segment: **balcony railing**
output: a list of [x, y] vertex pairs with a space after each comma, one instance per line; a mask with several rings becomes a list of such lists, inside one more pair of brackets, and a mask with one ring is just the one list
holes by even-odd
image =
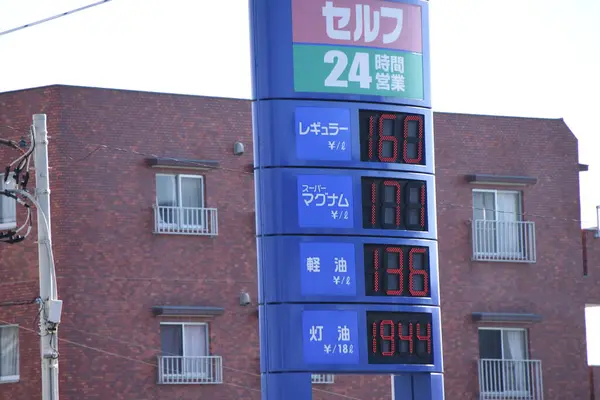
[[333, 384], [334, 382], [334, 374], [312, 374], [311, 378], [313, 384]]
[[158, 384], [220, 384], [223, 382], [222, 369], [222, 357], [218, 356], [190, 357], [180, 356], [158, 356]]
[[536, 263], [535, 223], [530, 221], [508, 221], [486, 220], [474, 220], [472, 226], [473, 256], [473, 260], [482, 261], [498, 261], [517, 262]]
[[198, 235], [213, 236], [218, 236], [218, 214], [216, 208], [202, 208], [163, 206], [154, 205], [154, 211], [155, 225], [154, 229], [155, 233], [164, 234]]
[[479, 400], [543, 400], [542, 366], [540, 360], [511, 360], [489, 359], [479, 359]]

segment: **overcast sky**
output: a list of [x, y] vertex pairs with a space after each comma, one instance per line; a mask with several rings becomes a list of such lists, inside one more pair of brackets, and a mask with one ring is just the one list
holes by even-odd
[[[596, 226], [595, 206], [600, 204], [600, 161], [595, 157], [600, 144], [600, 130], [594, 126], [598, 112], [600, 83], [600, 0], [431, 0], [432, 97], [435, 111], [538, 117], [563, 118], [579, 140], [581, 162], [590, 164], [590, 171], [581, 174], [583, 226]], [[107, 3], [76, 14], [0, 37], [0, 92], [57, 83], [79, 85], [243, 98], [250, 98], [250, 71], [247, 0], [113, 0]], [[0, 0], [0, 32], [8, 29], [91, 3], [97, 0]]]

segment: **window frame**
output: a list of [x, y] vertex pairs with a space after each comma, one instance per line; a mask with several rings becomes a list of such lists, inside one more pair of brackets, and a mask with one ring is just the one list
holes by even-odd
[[[478, 346], [479, 344], [479, 332], [482, 330], [495, 331], [499, 331], [502, 357], [498, 361], [511, 361], [511, 359], [504, 358], [504, 332], [509, 331], [516, 332], [514, 331], [523, 332], [524, 350], [524, 356], [523, 360], [514, 360], [517, 361], [522, 361], [526, 362], [531, 360], [529, 352], [529, 334], [528, 329], [524, 328], [500, 327], [478, 327]], [[484, 394], [498, 396], [521, 396], [529, 392], [526, 390], [507, 390], [504, 385], [506, 377], [503, 369], [502, 376], [502, 391], [488, 391]], [[482, 360], [480, 352], [477, 357]]]
[[[0, 325], [0, 330], [10, 328], [14, 328], [16, 332], [16, 369], [17, 375], [1, 375], [1, 369], [0, 372], [0, 384], [7, 383], [14, 383], [20, 381], [20, 344], [19, 325], [15, 324], [8, 324], [4, 325]], [[0, 353], [0, 361], [2, 358], [2, 353]]]
[[[529, 360], [529, 351], [528, 330], [525, 328], [500, 327], [487, 327], [478, 327], [478, 336], [480, 330], [493, 330], [500, 331], [501, 347], [501, 352], [504, 357], [504, 338], [503, 331], [517, 331], [524, 332], [524, 346], [525, 360]], [[479, 342], [479, 335], [478, 337], [478, 344]], [[501, 359], [504, 360], [504, 358]]]
[[[158, 195], [159, 195], [157, 183], [158, 177], [161, 176], [170, 178], [174, 180], [175, 187], [173, 193], [175, 197], [175, 206], [171, 206], [174, 215], [177, 215], [174, 219], [175, 222], [167, 222], [162, 220], [159, 222], [160, 226], [168, 228], [174, 228], [178, 227], [185, 228], [198, 228], [203, 229], [207, 222], [204, 210], [199, 212], [198, 223], [185, 223], [185, 209], [202, 210], [206, 208], [205, 199], [205, 179], [203, 175], [168, 173], [156, 173], [154, 182], [155, 188], [155, 204], [157, 208], [166, 207], [158, 205]], [[183, 207], [182, 202], [182, 186], [181, 184], [182, 178], [195, 179], [200, 180], [200, 188], [199, 199], [200, 207]]]
[[494, 220], [498, 221], [498, 193], [506, 193], [517, 194], [519, 208], [516, 214], [517, 218], [516, 217], [515, 221], [522, 221], [523, 207], [523, 195], [522, 191], [516, 190], [490, 189], [472, 189], [472, 194], [471, 198], [473, 215], [474, 220], [475, 204], [474, 197], [475, 193], [494, 193]]
[[[1, 194], [3, 202], [9, 200], [7, 201], [13, 200], [14, 222], [6, 222], [4, 223], [0, 222], [0, 230], [8, 230], [17, 227], [17, 213], [16, 200], [7, 197]], [[4, 178], [6, 174], [4, 173], [0, 173], [0, 191], [5, 191], [5, 185]], [[3, 205], [4, 204], [0, 203], [0, 216], [2, 216], [3, 210]], [[13, 173], [9, 174], [14, 177]]]
[[[159, 330], [160, 332], [160, 326], [165, 325], [182, 325], [182, 338], [181, 336], [182, 344], [182, 353], [183, 353], [181, 357], [186, 357], [184, 333], [186, 325], [191, 326], [203, 326], [205, 333], [205, 350], [206, 356], [210, 356], [210, 346], [209, 327], [207, 322], [160, 322]], [[163, 350], [161, 345], [161, 355]]]

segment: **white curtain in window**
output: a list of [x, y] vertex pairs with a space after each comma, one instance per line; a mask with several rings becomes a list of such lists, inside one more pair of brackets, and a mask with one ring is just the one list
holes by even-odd
[[18, 377], [19, 357], [18, 332], [18, 327], [10, 326], [0, 327], [0, 379], [13, 379]]
[[194, 376], [205, 375], [210, 371], [210, 365], [207, 359], [197, 357], [205, 357], [207, 354], [207, 334], [205, 325], [184, 325], [184, 350], [186, 373]]
[[179, 215], [177, 209], [174, 207], [177, 207], [176, 184], [175, 175], [156, 175], [156, 200], [162, 224], [177, 224]]
[[524, 331], [516, 330], [507, 330], [503, 332], [504, 356], [505, 360], [513, 360], [514, 362], [506, 364], [506, 369], [504, 383], [506, 391], [517, 392], [521, 392], [527, 390], [527, 368], [524, 361], [526, 359], [525, 346], [525, 335]]
[[520, 252], [522, 240], [522, 230], [520, 224], [516, 223], [520, 220], [520, 195], [516, 192], [497, 192], [497, 218], [499, 222], [498, 229], [498, 244], [500, 251], [504, 254], [516, 255]]
[[202, 178], [182, 177], [181, 180], [181, 205], [184, 207], [191, 207], [198, 208], [203, 207], [202, 190]]
[[485, 192], [477, 191], [473, 193], [473, 213], [476, 232], [476, 248], [479, 253], [495, 253], [497, 250], [496, 246], [497, 238], [497, 228], [495, 204], [495, 196], [494, 192]]
[[183, 208], [181, 211], [183, 213], [182, 218], [185, 225], [192, 226], [199, 226], [203, 225], [203, 217], [202, 210], [198, 210], [203, 207], [202, 179], [198, 177], [181, 177], [180, 181], [181, 195], [180, 201]]
[[176, 189], [175, 175], [156, 175], [156, 194], [157, 204], [160, 206], [177, 206]]

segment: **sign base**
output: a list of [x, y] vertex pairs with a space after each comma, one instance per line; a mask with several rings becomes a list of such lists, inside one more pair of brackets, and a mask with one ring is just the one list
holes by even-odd
[[[419, 373], [409, 374], [392, 375], [392, 400], [444, 400], [444, 395], [443, 374], [437, 373]], [[308, 400], [312, 399], [312, 390], [311, 373], [269, 373], [261, 375], [262, 389], [263, 387], [261, 400]]]
[[444, 389], [443, 374], [439, 373], [418, 373], [414, 374], [392, 375], [392, 400], [418, 400], [422, 399], [435, 400], [444, 400]]

